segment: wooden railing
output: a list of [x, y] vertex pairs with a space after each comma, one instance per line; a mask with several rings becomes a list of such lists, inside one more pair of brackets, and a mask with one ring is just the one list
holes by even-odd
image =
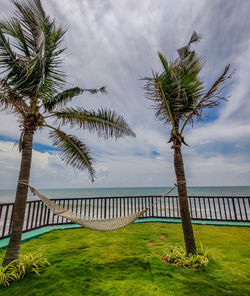
[[[130, 196], [126, 197], [108, 197], [61, 199], [51, 199], [58, 204], [74, 212], [83, 217], [106, 218], [111, 218], [125, 216], [141, 210], [149, 206], [161, 197], [158, 196]], [[223, 196], [212, 197], [202, 196], [204, 197], [189, 196], [189, 206], [192, 220], [236, 221], [250, 222], [250, 197], [221, 197]], [[23, 232], [39, 228], [50, 225], [71, 224], [72, 222], [55, 215], [39, 200], [27, 202]], [[141, 218], [171, 218], [173, 219], [180, 218], [180, 213], [178, 197], [174, 196], [170, 196], [164, 198], [152, 208], [142, 215]], [[12, 220], [13, 203], [7, 203], [5, 204], [0, 204], [0, 238], [10, 237]]]

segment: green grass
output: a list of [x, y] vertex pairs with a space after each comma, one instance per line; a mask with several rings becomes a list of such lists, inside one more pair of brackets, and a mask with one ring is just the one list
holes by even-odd
[[[250, 232], [249, 228], [205, 226], [194, 225], [194, 229], [197, 243], [202, 242], [203, 246], [211, 249], [216, 260], [211, 262], [202, 272], [191, 270], [162, 263], [161, 256], [168, 245], [183, 242], [181, 225], [177, 224], [155, 223], [133, 224], [124, 229], [112, 232], [103, 233], [81, 228], [70, 230], [56, 230], [22, 244], [22, 254], [43, 250], [51, 264], [39, 277], [31, 274], [24, 279], [14, 283], [9, 287], [0, 289], [0, 296], [39, 296], [43, 295], [64, 296], [94, 295], [105, 296], [140, 296], [166, 296], [170, 295], [177, 296], [183, 295], [188, 296], [213, 296], [217, 295], [222, 296], [246, 296], [250, 295], [249, 283], [249, 250]], [[0, 254], [0, 262], [6, 252], [2, 250]]]

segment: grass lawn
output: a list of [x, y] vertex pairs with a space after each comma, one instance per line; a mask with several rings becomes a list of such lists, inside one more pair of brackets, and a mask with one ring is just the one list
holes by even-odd
[[[22, 253], [35, 252], [42, 249], [49, 260], [51, 264], [39, 277], [32, 274], [6, 288], [0, 288], [0, 296], [38, 296], [43, 295], [64, 296], [95, 295], [104, 296], [108, 295], [145, 296], [151, 295], [156, 296], [180, 295], [191, 296], [201, 295], [208, 296], [223, 295], [250, 296], [250, 283], [249, 279], [250, 271], [249, 259], [250, 251], [250, 229], [242, 227], [224, 227], [199, 225], [194, 225], [195, 236], [198, 246], [201, 241], [203, 246], [212, 249], [216, 261], [211, 261], [207, 267], [201, 272], [173, 266], [162, 263], [161, 257], [167, 245], [183, 242], [181, 224], [153, 223], [143, 223], [141, 224], [133, 224], [123, 229], [112, 232], [98, 232], [82, 228], [69, 230], [56, 230], [22, 244]], [[0, 263], [5, 251], [1, 250], [0, 255]]]

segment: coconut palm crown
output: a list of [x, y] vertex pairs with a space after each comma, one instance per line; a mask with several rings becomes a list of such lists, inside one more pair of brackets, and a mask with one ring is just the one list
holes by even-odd
[[191, 44], [200, 41], [200, 36], [194, 31], [189, 42], [185, 47], [178, 49], [179, 57], [175, 60], [168, 63], [160, 52], [159, 55], [164, 71], [160, 74], [153, 72], [153, 77], [146, 77], [145, 89], [147, 98], [153, 101], [153, 107], [155, 111], [155, 118], [167, 125], [171, 125], [172, 129], [169, 142], [173, 142], [174, 156], [174, 164], [176, 177], [178, 188], [180, 211], [185, 244], [187, 254], [196, 252], [196, 248], [188, 203], [186, 182], [183, 159], [181, 149], [182, 144], [187, 145], [184, 139], [183, 134], [184, 130], [188, 123], [195, 123], [203, 119], [205, 109], [212, 108], [219, 106], [221, 102], [227, 99], [223, 94], [224, 85], [226, 80], [231, 77], [230, 69], [230, 65], [226, 65], [223, 72], [213, 84], [209, 90], [206, 90], [204, 83], [200, 80], [199, 75], [203, 65], [200, 58], [190, 49]]
[[29, 0], [24, 2], [13, 1], [16, 9], [13, 17], [0, 21], [0, 108], [16, 115], [20, 124], [21, 135], [19, 142], [19, 147], [22, 154], [19, 181], [17, 188], [15, 205], [13, 215], [13, 222], [12, 233], [4, 264], [5, 265], [19, 256], [20, 243], [28, 188], [22, 182], [29, 182], [33, 141], [33, 137], [36, 131], [45, 128], [50, 130], [49, 136], [52, 141], [52, 145], [57, 148], [63, 161], [78, 169], [87, 169], [92, 181], [95, 177], [95, 171], [93, 167], [93, 159], [87, 146], [76, 137], [62, 130], [62, 126], [78, 127], [97, 133], [107, 139], [112, 137], [116, 139], [123, 136], [136, 136], [123, 117], [112, 111], [102, 108], [95, 111], [82, 108], [66, 107], [66, 104], [76, 96], [86, 92], [93, 94], [98, 92], [105, 93], [105, 86], [98, 89], [90, 89], [75, 87], [67, 88], [66, 76], [60, 68], [62, 61], [62, 54], [65, 49], [61, 47], [65, 31], [62, 27], [57, 27], [54, 20], [49, 17], [43, 10], [40, 0]]
[[223, 72], [213, 84], [209, 90], [206, 90], [204, 83], [200, 80], [198, 76], [204, 65], [195, 52], [190, 50], [191, 44], [200, 41], [201, 36], [194, 32], [187, 46], [178, 49], [179, 56], [176, 60], [168, 62], [161, 53], [158, 53], [160, 59], [164, 70], [160, 75], [153, 71], [153, 77], [145, 77], [146, 83], [145, 85], [146, 95], [149, 99], [153, 101], [153, 107], [155, 111], [155, 117], [165, 124], [172, 124], [172, 136], [170, 141], [173, 141], [176, 137], [180, 139], [182, 143], [186, 144], [182, 136], [185, 128], [188, 123], [194, 124], [194, 120], [200, 121], [205, 117], [204, 109], [218, 107], [222, 101], [226, 101], [228, 98], [222, 95], [222, 91], [225, 85], [224, 84], [227, 79], [231, 78], [230, 65], [225, 67]]

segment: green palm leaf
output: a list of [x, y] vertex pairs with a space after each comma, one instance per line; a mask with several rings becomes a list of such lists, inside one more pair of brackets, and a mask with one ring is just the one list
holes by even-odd
[[184, 123], [180, 134], [182, 135], [183, 132], [185, 127], [190, 120], [192, 122], [194, 117], [196, 117], [198, 121], [203, 119], [203, 112], [205, 109], [209, 109], [217, 107], [221, 104], [222, 101], [226, 101], [228, 99], [225, 97], [220, 95], [224, 88], [224, 83], [225, 85], [226, 80], [231, 78], [233, 73], [229, 71], [231, 67], [230, 64], [225, 67], [223, 72], [217, 79], [213, 84], [209, 90], [204, 94], [194, 107], [192, 111], [189, 115]]
[[13, 88], [9, 87], [7, 83], [1, 79], [0, 80], [0, 105], [1, 109], [10, 112], [18, 113], [22, 115], [23, 118], [25, 116], [25, 112], [29, 110], [28, 106], [25, 101]]
[[203, 94], [203, 89], [202, 82], [199, 80], [198, 75], [201, 69], [201, 64], [199, 59], [194, 52], [190, 52], [183, 60], [177, 59], [175, 61], [168, 63], [163, 56], [159, 52], [159, 57], [165, 70], [159, 75], [154, 74], [152, 78], [143, 78], [147, 81], [145, 86], [147, 97], [154, 101], [153, 107], [155, 110], [155, 114], [156, 118], [165, 123], [173, 123], [172, 117], [176, 123], [187, 118], [189, 113], [193, 111]]
[[113, 137], [116, 139], [123, 136], [131, 136], [135, 137], [135, 133], [131, 129], [123, 117], [119, 115], [115, 112], [110, 110], [104, 109], [98, 109], [97, 111], [91, 110], [93, 111], [84, 110], [86, 109], [80, 107], [76, 108], [72, 108], [68, 107], [60, 110], [54, 113], [60, 123], [65, 124], [71, 124], [71, 126], [77, 126], [84, 129], [88, 129], [91, 132], [97, 132], [99, 137], [101, 136], [107, 139]]
[[220, 94], [224, 88], [225, 81], [233, 75], [230, 72], [230, 65], [226, 66], [223, 72], [213, 84], [207, 92], [204, 86], [204, 83], [200, 80], [199, 75], [203, 67], [203, 64], [195, 52], [190, 50], [190, 44], [198, 42], [201, 38], [201, 36], [194, 31], [189, 42], [186, 46], [178, 50], [179, 58], [171, 62], [167, 62], [161, 53], [158, 53], [160, 59], [163, 67], [163, 71], [159, 76], [153, 72], [153, 77], [145, 77], [146, 82], [145, 87], [147, 97], [153, 101], [153, 107], [155, 111], [155, 117], [159, 120], [166, 124], [173, 123], [174, 121], [175, 128], [179, 131], [180, 124], [182, 123], [180, 134], [181, 136], [187, 123], [192, 123], [196, 120], [202, 120], [204, 109], [213, 108], [219, 106], [222, 101], [226, 100], [226, 96]]
[[9, 19], [11, 20], [6, 20], [0, 21], [0, 28], [1, 28], [3, 33], [7, 34], [10, 36], [12, 36], [15, 41], [15, 45], [17, 49], [19, 49], [21, 53], [22, 53], [26, 56], [30, 56], [29, 46], [25, 37], [26, 37], [22, 28], [19, 22], [15, 19]]
[[8, 68], [12, 66], [14, 64], [15, 66], [16, 54], [12, 51], [9, 40], [6, 39], [2, 31], [1, 26], [0, 28], [0, 65], [1, 65]]
[[106, 90], [104, 86], [99, 89], [82, 89], [78, 87], [70, 88], [63, 91], [59, 93], [54, 97], [44, 102], [44, 106], [47, 111], [51, 111], [56, 107], [64, 105], [72, 100], [72, 98], [81, 94], [84, 92], [88, 92], [91, 94], [96, 94], [97, 92], [106, 93]]
[[89, 150], [85, 144], [84, 144], [78, 139], [75, 136], [66, 134], [63, 130], [53, 128], [53, 131], [50, 132], [49, 136], [52, 141], [53, 145], [54, 146], [59, 149], [59, 154], [62, 159], [67, 165], [71, 165], [73, 167], [81, 170], [86, 169], [88, 170], [90, 176], [92, 181], [94, 181], [95, 175], [95, 171], [93, 167], [93, 160], [90, 154]]
[[[43, 11], [40, 0], [34, 0], [21, 3], [13, 1], [17, 9], [15, 16], [8, 20], [0, 21], [0, 63], [4, 66], [7, 73], [5, 79], [19, 91], [23, 96], [35, 96], [39, 93], [41, 98], [52, 97], [65, 86], [65, 76], [63, 72], [58, 69], [62, 60], [60, 56], [63, 50], [59, 48], [65, 32], [62, 27], [56, 28], [54, 20], [51, 20]], [[4, 33], [10, 36], [13, 44], [10, 44], [9, 40], [5, 38]], [[18, 55], [12, 48], [17, 49]]]
[[168, 67], [168, 62], [167, 61], [159, 51], [158, 54], [158, 55], [161, 61], [163, 66], [164, 66], [165, 71], [167, 74], [169, 70]]

